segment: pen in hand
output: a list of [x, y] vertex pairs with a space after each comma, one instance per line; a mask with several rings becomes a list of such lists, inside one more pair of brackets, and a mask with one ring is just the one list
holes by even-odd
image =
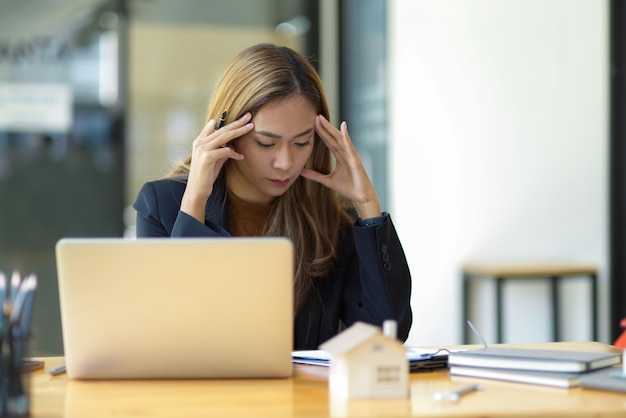
[[215, 130], [219, 130], [223, 125], [225, 121], [227, 115], [227, 111], [225, 109], [217, 123], [216, 128]]

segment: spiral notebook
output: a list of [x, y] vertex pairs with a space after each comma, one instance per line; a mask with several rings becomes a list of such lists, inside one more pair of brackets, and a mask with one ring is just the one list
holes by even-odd
[[90, 379], [209, 378], [252, 378], [285, 377], [292, 375], [291, 352], [293, 345], [293, 250], [291, 242], [284, 238], [112, 239], [73, 239], [61, 239], [57, 244], [56, 251], [63, 340], [67, 373], [71, 378]]

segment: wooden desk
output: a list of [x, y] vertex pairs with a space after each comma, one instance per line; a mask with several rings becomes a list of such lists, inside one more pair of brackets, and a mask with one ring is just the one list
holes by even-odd
[[[626, 416], [626, 394], [591, 390], [582, 388], [560, 389], [521, 384], [481, 380], [484, 390], [463, 396], [458, 403], [450, 403], [432, 400], [433, 391], [452, 388], [479, 380], [473, 379], [450, 378], [445, 370], [434, 372], [411, 374], [410, 398], [387, 400], [339, 400], [330, 398], [327, 388], [327, 369], [322, 367], [296, 366], [294, 377], [289, 379], [253, 380], [214, 380], [72, 381], [65, 375], [53, 377], [47, 373], [50, 369], [63, 363], [63, 358], [45, 358], [45, 370], [33, 371], [31, 382], [32, 417], [78, 417], [82, 418], [123, 417], [165, 417], [169, 418], [202, 417], [348, 417], [352, 416], [367, 417], [504, 417], [533, 415], [540, 417], [564, 416], [587, 417], [609, 417]], [[593, 343], [566, 343], [520, 344], [515, 346], [534, 346], [544, 348], [598, 351], [619, 351], [615, 347]]]

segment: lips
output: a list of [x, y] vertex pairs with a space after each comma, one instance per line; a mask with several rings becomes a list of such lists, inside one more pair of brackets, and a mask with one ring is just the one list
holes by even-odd
[[279, 186], [283, 187], [289, 184], [289, 179], [280, 180], [278, 179], [270, 179], [271, 183], [277, 186]]

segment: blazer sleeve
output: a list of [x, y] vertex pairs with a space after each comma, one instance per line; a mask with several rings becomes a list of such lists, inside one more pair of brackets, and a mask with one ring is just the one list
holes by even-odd
[[376, 226], [360, 226], [357, 222], [353, 227], [353, 231], [355, 246], [355, 253], [351, 257], [345, 284], [343, 300], [344, 310], [342, 317], [348, 326], [357, 321], [363, 321], [380, 326], [386, 319], [394, 319], [397, 323], [397, 338], [403, 341], [407, 339], [412, 322], [412, 312], [410, 304], [411, 294], [411, 277], [409, 267], [401, 244], [390, 216], [385, 213], [385, 220]]
[[174, 238], [185, 237], [204, 237], [231, 236], [224, 228], [216, 223], [208, 221], [203, 224], [191, 216], [179, 210], [182, 197], [185, 187], [184, 183], [168, 181], [147, 182], [141, 189], [133, 206], [137, 212], [136, 225], [136, 237], [170, 237]]

